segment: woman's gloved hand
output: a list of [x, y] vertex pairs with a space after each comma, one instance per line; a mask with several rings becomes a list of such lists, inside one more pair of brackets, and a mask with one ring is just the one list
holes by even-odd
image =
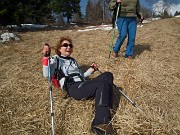
[[51, 48], [49, 44], [46, 43], [43, 48], [42, 54], [43, 52], [44, 57], [49, 57], [51, 52]]
[[91, 68], [95, 71], [97, 71], [98, 67], [97, 69], [97, 64], [96, 63], [92, 63], [90, 67]]

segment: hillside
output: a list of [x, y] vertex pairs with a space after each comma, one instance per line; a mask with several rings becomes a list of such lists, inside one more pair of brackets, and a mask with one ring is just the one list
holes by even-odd
[[[0, 44], [0, 92], [0, 114], [0, 135], [47, 135], [51, 134], [51, 123], [49, 93], [48, 80], [42, 77], [42, 67], [41, 63], [42, 53], [41, 51], [44, 44], [49, 43], [54, 47], [60, 36], [68, 35], [72, 37], [75, 48], [74, 49], [73, 57], [77, 59], [84, 71], [92, 62], [96, 62], [99, 68], [102, 72], [109, 71], [114, 74], [114, 83], [143, 110], [143, 114], [129, 103], [124, 97], [120, 97], [120, 103], [118, 103], [118, 92], [115, 100], [119, 105], [113, 118], [112, 123], [118, 135], [180, 135], [180, 61], [180, 18], [173, 18], [171, 19], [158, 20], [137, 29], [137, 35], [135, 49], [135, 59], [131, 60], [123, 59], [125, 43], [118, 58], [108, 58], [109, 52], [109, 47], [112, 31], [108, 36], [108, 31], [97, 30], [84, 32], [77, 32], [77, 30], [62, 30], [44, 31], [19, 33], [22, 40], [19, 42], [13, 42], [6, 44]], [[55, 135], [94, 135], [90, 130], [90, 126], [94, 113], [94, 100], [86, 101], [85, 100], [79, 101], [65, 97], [65, 93], [60, 90], [53, 88], [53, 104], [55, 115]], [[97, 71], [92, 77], [99, 75]], [[117, 38], [117, 31], [114, 37]], [[52, 54], [55, 54], [53, 49]]]

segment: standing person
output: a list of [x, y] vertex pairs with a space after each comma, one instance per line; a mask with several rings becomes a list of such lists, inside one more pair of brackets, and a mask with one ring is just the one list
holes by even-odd
[[[59, 63], [60, 68], [59, 73], [59, 83], [62, 89], [63, 89], [67, 92], [69, 96], [77, 100], [95, 98], [95, 116], [91, 124], [93, 132], [99, 134], [97, 135], [102, 135], [106, 133], [108, 133], [108, 135], [113, 135], [114, 133], [112, 126], [110, 123], [111, 119], [110, 113], [110, 109], [112, 104], [112, 100], [113, 80], [113, 74], [109, 72], [102, 73], [102, 74], [91, 80], [86, 79], [86, 77], [90, 76], [95, 70], [96, 65], [91, 66], [85, 73], [82, 73], [82, 72], [74, 58], [70, 57], [73, 51], [73, 47], [72, 40], [68, 37], [61, 37], [57, 44], [55, 52], [56, 52], [56, 55], [50, 57], [50, 47], [47, 43], [46, 45], [45, 43], [43, 51], [44, 56], [42, 60], [43, 68], [43, 76], [47, 78], [51, 77], [54, 73], [57, 66], [56, 64]], [[50, 59], [50, 75], [49, 77], [48, 71], [49, 67], [48, 66], [48, 60]], [[58, 60], [60, 62], [57, 62], [57, 58]]]
[[123, 43], [127, 36], [128, 34], [128, 41], [126, 47], [125, 58], [131, 59], [133, 58], [134, 50], [135, 38], [136, 36], [137, 22], [136, 18], [138, 17], [142, 22], [143, 18], [141, 11], [140, 13], [140, 7], [139, 0], [110, 0], [109, 7], [110, 10], [113, 11], [114, 11], [114, 16], [116, 16], [117, 12], [118, 5], [121, 4], [121, 6], [118, 13], [118, 17], [116, 22], [117, 24], [119, 34], [115, 44], [113, 48], [114, 56], [117, 57], [121, 47]]

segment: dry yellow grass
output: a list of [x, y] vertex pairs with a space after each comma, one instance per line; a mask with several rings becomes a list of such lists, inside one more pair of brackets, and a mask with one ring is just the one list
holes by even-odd
[[[6, 44], [0, 44], [0, 106], [0, 135], [47, 135], [51, 134], [51, 123], [49, 95], [48, 80], [42, 77], [41, 52], [43, 44], [47, 42], [52, 45], [55, 45], [60, 36], [69, 35], [73, 40], [75, 46], [73, 55], [84, 69], [93, 62], [97, 63], [101, 71], [109, 71], [113, 73], [115, 78], [114, 83], [124, 91], [143, 111], [143, 114], [135, 108], [125, 99], [121, 97], [120, 104], [113, 119], [112, 123], [119, 135], [180, 135], [180, 59], [180, 18], [167, 19], [155, 21], [150, 24], [146, 24], [143, 28], [138, 28], [135, 49], [136, 58], [132, 60], [127, 60], [122, 57], [108, 59], [111, 35], [107, 35], [108, 31], [103, 31], [99, 30], [86, 32], [77, 32], [77, 30], [65, 30], [19, 33], [22, 38], [22, 42], [14, 42]], [[62, 135], [94, 135], [90, 130], [90, 126], [94, 113], [94, 101], [79, 101], [69, 98], [65, 99], [62, 91], [53, 88], [53, 104], [55, 115], [55, 134]], [[120, 53], [124, 54], [124, 45]], [[99, 74], [95, 73], [93, 77]], [[117, 37], [117, 31], [115, 36]]]

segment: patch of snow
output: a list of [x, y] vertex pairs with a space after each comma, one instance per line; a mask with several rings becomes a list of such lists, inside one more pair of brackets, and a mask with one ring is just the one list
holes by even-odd
[[158, 17], [156, 18], [152, 18], [152, 20], [157, 20], [162, 19]]
[[92, 29], [88, 29], [80, 30], [76, 30], [79, 32], [83, 32], [95, 30], [98, 30], [100, 28], [94, 28]]
[[82, 30], [78, 30], [78, 32], [83, 32], [95, 30], [111, 30], [112, 29], [112, 25], [102, 25], [98, 26], [89, 26], [85, 28], [87, 29]]
[[96, 28], [98, 26], [89, 26], [87, 27], [85, 28], [87, 29]]
[[111, 27], [109, 26], [107, 27], [102, 27], [101, 30], [111, 30], [112, 29], [112, 25]]
[[[48, 27], [48, 25], [44, 25], [32, 24], [21, 24], [22, 28], [44, 28]], [[7, 25], [7, 28], [19, 28], [21, 26], [13, 25]]]
[[[20, 40], [14, 33], [10, 33], [6, 32], [7, 33], [3, 33], [1, 36], [0, 42], [4, 43], [5, 42], [13, 41], [13, 40], [17, 41]], [[1, 39], [2, 39], [2, 40], [1, 41]]]
[[150, 20], [143, 20], [143, 22], [141, 23], [146, 24], [151, 22], [151, 20]]
[[137, 25], [137, 27], [143, 27], [142, 23], [141, 25]]
[[174, 16], [176, 17], [180, 17], [180, 15], [176, 15], [178, 16]]
[[112, 29], [112, 25], [101, 25], [100, 28], [102, 30], [111, 30]]
[[20, 25], [24, 28], [45, 28], [49, 26], [47, 25], [43, 25], [31, 24], [22, 24]]

